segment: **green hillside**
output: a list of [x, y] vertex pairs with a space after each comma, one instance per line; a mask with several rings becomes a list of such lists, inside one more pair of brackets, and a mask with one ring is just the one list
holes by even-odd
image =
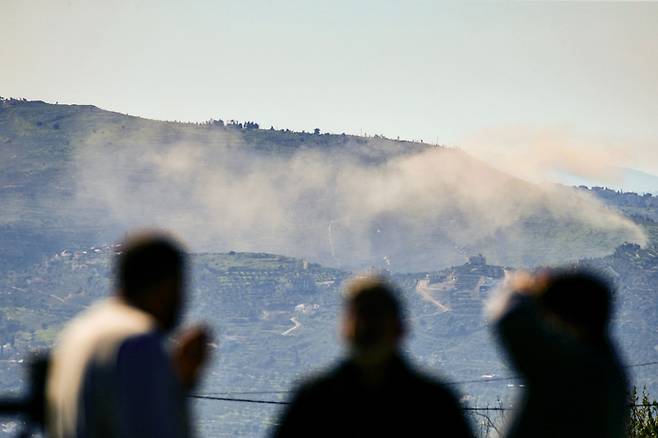
[[[292, 258], [269, 253], [199, 253], [191, 256], [191, 297], [187, 320], [204, 321], [211, 326], [218, 339], [212, 367], [201, 391], [207, 393], [230, 391], [287, 391], [299, 377], [329, 364], [341, 354], [338, 333], [342, 286], [351, 273]], [[483, 318], [483, 304], [505, 273], [503, 267], [491, 265], [482, 257], [471, 257], [468, 263], [436, 271], [391, 275], [400, 286], [411, 329], [407, 350], [419, 364], [454, 381], [486, 380], [486, 376], [508, 376], [511, 372], [502, 362]], [[101, 246], [75, 251], [63, 251], [32, 267], [0, 280], [1, 343], [5, 345], [4, 364], [0, 369], [2, 391], [16, 390], [21, 365], [10, 361], [20, 358], [32, 349], [49, 347], [60, 328], [70, 317], [111, 292], [111, 259], [119, 247]], [[614, 281], [618, 290], [615, 335], [627, 360], [632, 363], [654, 361], [658, 352], [658, 298], [654, 286], [658, 278], [658, 252], [625, 244], [608, 257], [584, 260], [578, 263], [599, 271]], [[199, 404], [202, 431], [207, 434], [242, 434], [248, 429], [263, 434], [276, 411], [266, 407]], [[470, 403], [480, 405], [495, 404], [498, 398], [509, 404], [520, 389], [516, 381], [462, 384], [458, 388]], [[655, 369], [650, 368], [632, 369], [635, 384], [647, 385], [652, 394], [658, 392]], [[270, 394], [274, 400], [285, 400], [286, 394]], [[428, 296], [448, 307], [442, 310]]]
[[[0, 245], [3, 249], [0, 258], [2, 268], [28, 265], [65, 247], [81, 247], [115, 239], [119, 233], [115, 224], [103, 220], [103, 212], [92, 206], [81, 207], [75, 202], [78, 186], [75, 158], [76, 151], [94, 146], [109, 148], [126, 141], [141, 143], [133, 145], [138, 155], [140, 146], [163, 145], [180, 142], [192, 142], [209, 146], [229, 143], [235, 149], [247, 148], [266, 155], [286, 156], [293, 153], [301, 147], [340, 148], [347, 143], [366, 144], [366, 138], [344, 135], [318, 135], [281, 130], [245, 129], [238, 127], [223, 127], [211, 122], [203, 124], [164, 122], [145, 119], [103, 110], [91, 105], [56, 105], [43, 102], [12, 99], [0, 99], [0, 202], [3, 206], [0, 216]], [[424, 145], [401, 141], [378, 139], [378, 150], [362, 151], [361, 159], [375, 161], [383, 159], [383, 152], [399, 154], [424, 149]]]
[[0, 248], [0, 269], [4, 272], [23, 268], [66, 248], [77, 249], [114, 241], [131, 228], [154, 224], [178, 232], [197, 252], [262, 251], [287, 254], [350, 270], [373, 266], [399, 272], [431, 270], [465, 262], [467, 254], [481, 253], [500, 265], [531, 266], [608, 254], [625, 241], [641, 241], [645, 238], [634, 224], [591, 198], [569, 189], [542, 188], [508, 176], [458, 150], [383, 138], [258, 128], [256, 123], [229, 122], [183, 123], [148, 120], [83, 105], [61, 105], [15, 100], [0, 100]]

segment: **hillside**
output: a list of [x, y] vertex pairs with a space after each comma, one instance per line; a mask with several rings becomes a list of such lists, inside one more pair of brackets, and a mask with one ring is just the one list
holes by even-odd
[[625, 241], [644, 243], [647, 239], [639, 227], [589, 194], [561, 187], [532, 185], [500, 172], [458, 150], [384, 138], [260, 129], [257, 124], [213, 121], [201, 124], [153, 121], [81, 105], [55, 105], [37, 101], [1, 100], [0, 107], [0, 201], [4, 207], [0, 214], [0, 265], [5, 272], [25, 267], [65, 248], [82, 248], [112, 242], [134, 227], [159, 226], [180, 234], [194, 252], [261, 251], [285, 254], [349, 270], [358, 270], [373, 266], [399, 272], [430, 270], [463, 263], [469, 254], [480, 253], [500, 265], [529, 266], [608, 254]]
[[[191, 256], [192, 292], [188, 320], [206, 320], [218, 337], [213, 364], [201, 392], [287, 391], [300, 376], [329, 364], [339, 355], [338, 324], [343, 282], [352, 274], [299, 259], [264, 253], [232, 253], [195, 254]], [[417, 363], [454, 381], [488, 379], [482, 376], [506, 376], [511, 373], [502, 362], [483, 318], [483, 303], [504, 275], [505, 268], [488, 264], [485, 258], [477, 255], [464, 264], [436, 271], [392, 275], [392, 279], [400, 285], [412, 332], [407, 349]], [[0, 344], [5, 345], [0, 372], [1, 391], [18, 390], [20, 363], [15, 363], [33, 348], [48, 348], [64, 322], [97, 299], [106, 296], [111, 288], [111, 258], [120, 248], [112, 245], [75, 250], [65, 250], [32, 267], [0, 280]], [[658, 356], [658, 296], [654, 289], [658, 276], [658, 252], [626, 244], [604, 258], [583, 260], [579, 263], [602, 272], [614, 281], [618, 289], [615, 334], [628, 361], [632, 363], [655, 361]], [[264, 433], [276, 411], [270, 407], [199, 403], [201, 428], [205, 434], [217, 436]], [[470, 404], [493, 405], [499, 396], [507, 405], [520, 390], [517, 381], [461, 384], [458, 388]], [[655, 368], [639, 368], [633, 371], [634, 383], [648, 386], [653, 393], [658, 392]], [[273, 400], [285, 399], [286, 394], [265, 394]]]
[[[136, 149], [154, 144], [164, 145], [183, 142], [192, 142], [210, 147], [229, 141], [234, 148], [248, 148], [264, 155], [290, 156], [301, 147], [340, 148], [349, 142], [365, 144], [368, 139], [346, 135], [317, 135], [280, 130], [276, 131], [237, 127], [222, 127], [215, 123], [199, 124], [160, 122], [102, 110], [92, 105], [54, 105], [39, 101], [12, 100], [0, 100], [0, 201], [3, 206], [0, 216], [0, 245], [3, 249], [0, 259], [3, 267], [29, 264], [64, 247], [85, 247], [99, 242], [114, 241], [121, 231], [115, 222], [104, 220], [103, 209], [88, 202], [78, 202], [80, 193], [79, 169], [75, 160], [80, 149], [99, 144], [110, 149], [114, 143], [128, 140]], [[388, 153], [398, 154], [421, 150], [426, 146], [409, 142], [378, 139], [378, 145]], [[384, 158], [379, 150], [360, 150], [360, 159], [375, 162]]]
[[[635, 169], [619, 167], [612, 167], [608, 169], [609, 174], [616, 175], [619, 177], [615, 180], [614, 186], [623, 187], [626, 192], [635, 193], [641, 195], [647, 194], [658, 195], [658, 176]], [[573, 186], [586, 186], [601, 189], [607, 185], [603, 182], [581, 177], [564, 172], [555, 172], [553, 176], [562, 184]]]
[[608, 204], [617, 208], [623, 212], [628, 216], [633, 218], [638, 221], [648, 222], [653, 221], [658, 221], [658, 197], [649, 193], [639, 194], [631, 192], [626, 192], [618, 191], [602, 187], [593, 187], [589, 188], [580, 186], [579, 189], [586, 191], [594, 195]]
[[602, 187], [586, 187], [582, 186], [577, 189], [585, 191], [595, 196], [611, 208], [615, 209], [632, 220], [643, 228], [648, 238], [648, 245], [655, 248], [658, 243], [658, 196], [647, 193], [640, 195], [636, 193], [618, 191]]
[[[192, 263], [190, 320], [207, 320], [218, 336], [214, 362], [202, 392], [287, 391], [301, 375], [331, 363], [340, 353], [337, 324], [344, 281], [354, 273], [373, 269], [386, 271], [401, 287], [413, 333], [407, 349], [418, 363], [453, 380], [480, 380], [509, 374], [489, 336], [482, 314], [483, 303], [509, 268], [570, 262], [590, 266], [613, 278], [619, 290], [615, 331], [629, 362], [654, 361], [658, 350], [656, 285], [658, 230], [655, 197], [613, 192], [528, 184], [498, 171], [459, 150], [397, 140], [259, 128], [255, 123], [209, 121], [201, 124], [154, 121], [79, 105], [64, 105], [0, 99], [0, 329], [0, 391], [20, 390], [22, 359], [33, 349], [50, 347], [63, 323], [111, 291], [111, 258], [120, 248], [114, 242], [130, 229], [153, 225], [175, 231], [188, 245]], [[207, 436], [263, 435], [276, 412], [272, 407], [199, 403], [199, 429]], [[470, 404], [495, 404], [498, 397], [509, 403], [520, 390], [517, 381], [461, 384], [459, 389]], [[637, 369], [636, 381], [658, 392], [654, 369]], [[286, 393], [275, 393], [272, 399], [283, 400]]]

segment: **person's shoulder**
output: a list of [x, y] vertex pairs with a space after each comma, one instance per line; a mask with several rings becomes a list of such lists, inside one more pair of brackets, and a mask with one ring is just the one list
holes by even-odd
[[415, 367], [407, 366], [408, 375], [415, 390], [424, 395], [424, 397], [429, 398], [446, 403], [457, 403], [458, 399], [455, 393], [446, 382], [441, 379]]
[[465, 437], [473, 437], [464, 416], [463, 408], [456, 394], [449, 385], [437, 377], [418, 369], [407, 366], [407, 390], [412, 392], [413, 396], [408, 398], [408, 403], [411, 403], [411, 408], [420, 413], [426, 418], [435, 415], [439, 415], [443, 431], [446, 436]]
[[70, 342], [80, 342], [81, 339], [88, 338], [96, 335], [97, 329], [97, 321], [103, 319], [103, 316], [110, 304], [110, 299], [104, 299], [93, 304], [88, 308], [77, 314], [74, 318], [69, 321], [59, 335], [58, 339], [58, 343]]
[[335, 392], [339, 387], [344, 387], [349, 379], [350, 373], [350, 365], [345, 361], [336, 364], [324, 370], [316, 372], [305, 379], [299, 384], [294, 392], [297, 398], [321, 398], [325, 397], [330, 393]]
[[86, 362], [98, 355], [98, 351], [109, 350], [107, 321], [111, 321], [113, 303], [112, 299], [105, 299], [95, 303], [90, 307], [77, 315], [67, 324], [58, 336], [52, 351], [52, 357], [53, 363], [61, 363], [66, 369], [70, 369], [75, 364], [76, 368], [82, 368]]
[[80, 345], [86, 341], [98, 344], [110, 340], [115, 341], [133, 335], [152, 331], [155, 326], [154, 319], [144, 312], [124, 303], [116, 297], [111, 297], [96, 302], [89, 308], [79, 314], [69, 322], [59, 337], [59, 343], [72, 342]]

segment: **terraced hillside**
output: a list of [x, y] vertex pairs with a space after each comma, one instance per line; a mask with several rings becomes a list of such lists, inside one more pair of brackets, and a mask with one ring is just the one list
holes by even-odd
[[[267, 391], [259, 395], [281, 401], [298, 377], [329, 364], [341, 353], [338, 332], [342, 286], [352, 272], [384, 271], [400, 286], [412, 330], [407, 349], [417, 363], [454, 381], [480, 380], [458, 386], [467, 402], [479, 405], [511, 400], [519, 391], [518, 382], [492, 379], [509, 374], [492, 341], [482, 315], [483, 304], [508, 269], [568, 262], [593, 267], [613, 279], [619, 291], [615, 332], [630, 362], [654, 361], [658, 356], [658, 299], [655, 288], [658, 278], [658, 229], [654, 197], [600, 190], [544, 189], [507, 176], [457, 150], [395, 140], [258, 128], [254, 123], [229, 125], [213, 121], [201, 124], [152, 121], [84, 106], [0, 99], [0, 296], [0, 391], [18, 391], [22, 384], [21, 363], [33, 349], [48, 348], [65, 322], [111, 291], [111, 259], [120, 247], [109, 243], [136, 225], [160, 225], [178, 232], [192, 246], [189, 321], [205, 320], [217, 334], [213, 365], [201, 392], [208, 393]], [[270, 407], [199, 401], [199, 426], [205, 436], [263, 435], [275, 418], [276, 410]], [[633, 371], [636, 381], [658, 394], [655, 369], [641, 367]], [[623, 244], [630, 239], [647, 245]]]
[[[292, 258], [262, 253], [192, 254], [191, 304], [187, 320], [205, 320], [217, 335], [213, 365], [200, 393], [245, 393], [267, 391], [256, 396], [281, 401], [299, 377], [332, 363], [340, 353], [338, 330], [342, 286], [351, 273]], [[511, 374], [499, 357], [482, 315], [482, 305], [508, 268], [489, 265], [482, 256], [475, 256], [465, 264], [441, 270], [409, 274], [389, 274], [401, 288], [402, 298], [407, 304], [411, 335], [406, 349], [417, 363], [454, 381], [488, 379]], [[75, 251], [65, 250], [26, 270], [6, 278], [0, 284], [0, 306], [3, 324], [0, 342], [4, 347], [0, 371], [3, 391], [19, 390], [21, 360], [31, 349], [48, 347], [65, 321], [111, 290], [111, 257], [120, 247], [109, 245]], [[627, 244], [608, 257], [584, 260], [579, 263], [600, 271], [614, 279], [619, 291], [617, 296], [618, 308], [614, 331], [628, 360], [636, 363], [655, 360], [658, 356], [658, 297], [654, 288], [658, 273], [658, 252]], [[264, 433], [277, 413], [275, 408], [217, 402], [199, 401], [200, 426], [204, 433], [221, 436]], [[473, 404], [494, 404], [498, 397], [509, 403], [519, 391], [518, 382], [510, 381], [487, 383], [470, 383], [457, 386], [467, 401]], [[658, 392], [655, 369], [639, 368], [633, 371], [637, 383], [649, 385], [650, 391]]]

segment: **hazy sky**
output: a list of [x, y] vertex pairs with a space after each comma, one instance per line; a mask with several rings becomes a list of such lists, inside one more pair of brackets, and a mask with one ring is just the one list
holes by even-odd
[[658, 174], [658, 3], [506, 3], [350, 1], [181, 1], [1, 0], [0, 5], [0, 95], [61, 102], [93, 104], [106, 109], [158, 119], [199, 121], [214, 118], [254, 120], [267, 127], [375, 134], [436, 142], [481, 150], [492, 139], [489, 151], [506, 151], [509, 138], [520, 129], [528, 142], [545, 141], [546, 135], [608, 155], [622, 164]]

